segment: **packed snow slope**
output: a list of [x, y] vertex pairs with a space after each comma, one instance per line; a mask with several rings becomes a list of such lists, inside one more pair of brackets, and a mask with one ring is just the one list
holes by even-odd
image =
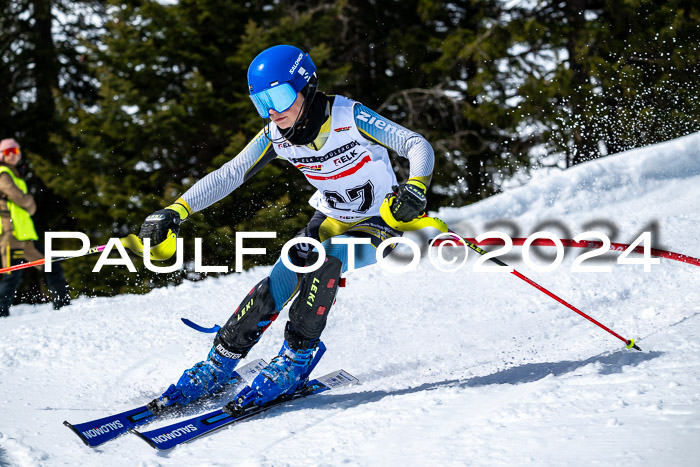
[[[425, 257], [414, 271], [398, 274], [376, 267], [347, 274], [348, 287], [341, 290], [323, 337], [328, 349], [315, 372], [320, 375], [343, 367], [362, 381], [359, 385], [296, 402], [165, 453], [158, 453], [131, 433], [94, 449], [88, 448], [61, 422], [79, 423], [144, 404], [178, 379], [182, 371], [206, 356], [213, 337], [184, 327], [179, 317], [187, 317], [203, 325], [223, 324], [252, 286], [269, 271], [268, 267], [153, 291], [147, 295], [76, 299], [70, 307], [54, 312], [49, 305], [12, 307], [10, 318], [0, 320], [0, 465], [81, 465], [85, 466], [162, 465], [572, 465], [651, 465], [698, 466], [700, 448], [700, 267], [665, 259], [645, 273], [642, 265], [616, 265], [617, 253], [608, 253], [611, 273], [575, 273], [570, 270], [574, 259], [586, 250], [571, 251], [553, 272], [537, 272], [517, 259], [523, 249], [515, 248], [507, 258], [517, 269], [627, 338], [635, 338], [643, 351], [626, 350], [622, 342], [511, 274], [474, 272], [475, 254], [459, 272], [439, 272]], [[615, 242], [631, 243], [642, 230], [655, 229], [655, 245], [700, 258], [700, 132], [673, 141], [609, 157], [535, 179], [529, 184], [467, 207], [444, 210], [437, 214], [466, 237], [493, 229], [524, 237], [536, 229], [572, 236], [590, 229], [607, 232]], [[282, 343], [286, 309], [248, 356], [270, 360]]]

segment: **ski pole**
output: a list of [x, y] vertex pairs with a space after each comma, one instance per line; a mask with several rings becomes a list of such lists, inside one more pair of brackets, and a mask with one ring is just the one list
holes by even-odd
[[[25, 263], [23, 263], [0, 269], [0, 274], [5, 273], [10, 273], [17, 270], [38, 266], [44, 265], [46, 262], [46, 257], [41, 259]], [[107, 245], [102, 245], [89, 249], [87, 253], [78, 256], [60, 257], [52, 259], [51, 263], [58, 262], [73, 258], [90, 255], [96, 253], [102, 252]]]
[[[151, 249], [151, 256], [155, 259], [161, 261], [170, 258], [174, 252], [175, 239], [175, 235], [169, 232], [168, 240], [157, 245]], [[129, 234], [128, 236], [120, 239], [121, 243], [135, 254], [143, 256], [144, 247], [139, 238], [133, 234]], [[46, 262], [46, 257], [42, 259], [7, 267], [0, 269], [0, 274], [5, 273], [10, 273], [14, 271], [37, 266], [43, 266]], [[51, 263], [67, 260], [68, 259], [80, 257], [102, 252], [108, 245], [103, 245], [90, 248], [85, 254], [74, 256], [52, 258]], [[169, 248], [164, 248], [165, 244]]]
[[[397, 221], [391, 213], [390, 207], [392, 198], [388, 195], [380, 208], [380, 214], [384, 221], [388, 223], [391, 227], [403, 231], [407, 231], [418, 230], [426, 227], [430, 227], [452, 235], [465, 245], [481, 255], [487, 254], [487, 251], [461, 237], [460, 235], [450, 229], [445, 222], [437, 218], [424, 215], [408, 222]], [[517, 271], [513, 268], [510, 272], [517, 277], [521, 279], [557, 301], [601, 328], [617, 338], [623, 341], [628, 349], [632, 348], [641, 351], [642, 349], [636, 345], [634, 339], [626, 339], [601, 323], [548, 290]], [[500, 266], [510, 267], [507, 264], [497, 258], [493, 257], [488, 259]]]
[[[623, 341], [628, 349], [632, 348], [641, 351], [642, 349], [635, 343], [634, 339], [626, 339], [617, 333], [569, 303], [519, 272], [513, 268], [511, 273], [539, 290], [578, 314], [601, 328], [617, 338]], [[448, 233], [452, 234], [458, 238], [460, 242], [481, 255], [485, 255], [487, 252], [478, 246], [460, 236], [453, 231], [448, 229]], [[510, 267], [506, 263], [494, 257], [488, 259], [500, 266]]]

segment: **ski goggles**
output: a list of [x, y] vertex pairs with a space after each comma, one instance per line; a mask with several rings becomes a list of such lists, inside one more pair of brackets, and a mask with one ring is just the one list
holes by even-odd
[[4, 156], [8, 156], [12, 154], [16, 155], [20, 153], [20, 149], [17, 147], [14, 147], [10, 148], [2, 149], [2, 155]]
[[269, 118], [269, 112], [271, 109], [278, 113], [281, 113], [287, 110], [293, 105], [297, 98], [297, 93], [289, 83], [283, 83], [269, 89], [249, 95], [258, 112], [262, 118]]

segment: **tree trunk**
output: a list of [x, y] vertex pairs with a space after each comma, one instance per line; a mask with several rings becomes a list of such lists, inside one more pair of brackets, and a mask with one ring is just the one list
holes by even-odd
[[54, 160], [57, 156], [49, 140], [49, 134], [54, 125], [56, 108], [53, 93], [58, 84], [58, 70], [55, 46], [52, 35], [52, 25], [53, 21], [52, 10], [53, 1], [43, 0], [32, 0], [32, 6], [35, 22], [33, 31], [35, 50], [35, 59], [34, 76], [36, 88], [36, 99], [32, 113], [31, 132], [28, 132], [32, 150]]

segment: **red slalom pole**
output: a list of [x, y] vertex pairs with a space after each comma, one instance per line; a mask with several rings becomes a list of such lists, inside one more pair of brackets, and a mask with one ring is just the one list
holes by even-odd
[[[38, 266], [44, 265], [46, 262], [46, 258], [42, 258], [42, 259], [16, 265], [0, 269], [0, 274], [5, 273], [10, 273], [17, 270]], [[83, 255], [66, 257], [60, 257], [52, 259], [51, 263], [62, 261], [80, 256], [84, 256], [96, 253], [102, 252], [107, 245], [102, 245], [100, 246], [94, 247], [88, 250], [88, 252]]]
[[[513, 268], [511, 273], [557, 301], [601, 328], [625, 343], [628, 349], [632, 348], [641, 351], [642, 349], [636, 345], [634, 339], [626, 339], [601, 323], [548, 290], [517, 271]], [[457, 237], [459, 241], [474, 251], [482, 255], [486, 254], [487, 252], [475, 244], [463, 238], [454, 232], [450, 230], [449, 233]], [[510, 267], [507, 264], [497, 258], [493, 257], [488, 259], [500, 266]], [[451, 241], [444, 239], [440, 239], [432, 244], [437, 245], [444, 243]]]
[[[653, 256], [670, 259], [689, 264], [700, 266], [700, 259], [687, 255], [659, 249], [651, 248], [649, 253]], [[603, 242], [590, 240], [576, 241], [572, 239], [560, 239], [564, 247], [593, 248], [602, 248]], [[501, 238], [490, 238], [479, 241], [473, 238], [466, 238], [464, 239], [479, 246], [490, 245], [504, 245], [505, 243]], [[556, 246], [552, 240], [544, 238], [537, 238], [530, 244], [533, 246]], [[611, 251], [623, 251], [630, 247], [630, 245], [619, 243], [611, 243], [610, 248]], [[512, 238], [513, 246], [520, 246], [524, 244], [527, 238]], [[633, 249], [634, 253], [643, 254], [644, 250], [642, 246], [638, 246]], [[438, 239], [433, 245], [438, 246], [444, 242], [448, 242], [450, 240]]]

